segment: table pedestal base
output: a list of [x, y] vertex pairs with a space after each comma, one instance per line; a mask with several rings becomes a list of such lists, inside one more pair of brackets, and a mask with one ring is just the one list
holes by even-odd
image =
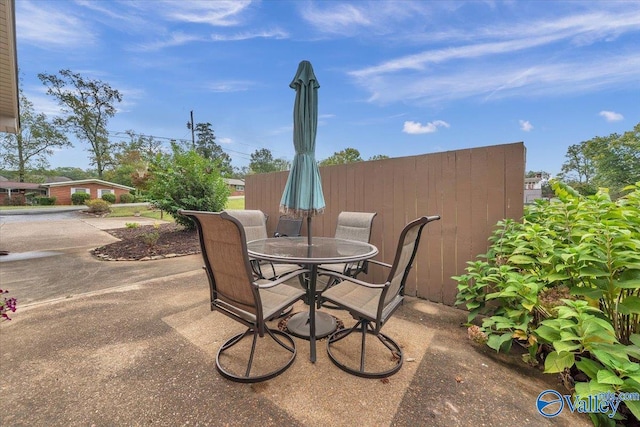
[[[309, 339], [310, 335], [309, 316], [309, 312], [301, 312], [290, 317], [287, 321], [287, 329], [290, 334], [303, 339]], [[328, 336], [336, 330], [337, 326], [336, 319], [332, 316], [324, 312], [315, 312], [315, 318], [316, 338], [322, 338]]]

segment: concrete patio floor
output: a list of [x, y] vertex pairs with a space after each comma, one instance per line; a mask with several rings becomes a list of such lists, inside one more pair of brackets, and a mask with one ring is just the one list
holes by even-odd
[[[76, 215], [48, 222], [45, 215], [31, 216], [27, 222], [3, 222], [0, 214], [0, 248], [15, 254], [47, 253], [0, 262], [0, 287], [11, 292], [5, 296], [18, 298], [18, 311], [12, 314], [13, 320], [0, 322], [0, 366], [3, 378], [0, 388], [0, 425], [24, 425], [164, 425], [413, 426], [589, 426], [589, 419], [564, 410], [560, 416], [548, 420], [538, 413], [535, 406], [538, 393], [550, 388], [566, 393], [556, 378], [519, 363], [518, 356], [502, 356], [471, 344], [462, 325], [467, 315], [463, 311], [411, 297], [382, 330], [402, 344], [406, 360], [401, 370], [387, 381], [356, 378], [336, 368], [327, 357], [324, 340], [319, 342], [317, 363], [309, 362], [309, 341], [295, 338], [299, 355], [291, 368], [277, 378], [253, 385], [233, 383], [221, 377], [215, 369], [215, 356], [221, 342], [244, 327], [209, 309], [209, 290], [200, 255], [141, 262], [102, 262], [90, 256], [89, 249], [116, 240], [103, 229], [123, 227], [132, 218], [102, 219]], [[333, 311], [347, 326], [354, 322], [345, 312]], [[306, 310], [300, 301], [293, 310]]]

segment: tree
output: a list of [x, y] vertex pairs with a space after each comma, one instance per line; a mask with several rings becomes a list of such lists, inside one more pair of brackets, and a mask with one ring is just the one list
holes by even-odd
[[149, 170], [149, 164], [161, 151], [162, 143], [151, 136], [140, 135], [131, 130], [124, 132], [129, 136], [129, 140], [114, 145], [114, 163], [113, 167], [105, 172], [105, 177], [110, 181], [129, 186], [135, 187], [139, 190], [146, 190], [148, 181], [150, 177]]
[[344, 151], [336, 152], [331, 156], [319, 162], [319, 166], [323, 166], [343, 164], [352, 163], [356, 162], [363, 161], [358, 150], [353, 148], [346, 148]]
[[61, 176], [69, 178], [72, 180], [80, 180], [84, 179], [95, 178], [95, 172], [88, 170], [86, 171], [76, 167], [59, 167], [52, 170], [46, 171], [46, 175], [51, 176]]
[[255, 173], [267, 173], [276, 171], [272, 154], [270, 150], [265, 148], [257, 150], [251, 154], [251, 160], [249, 166], [251, 170]]
[[567, 161], [564, 162], [561, 168], [563, 178], [576, 182], [588, 184], [595, 173], [595, 168], [586, 148], [586, 141], [576, 145], [569, 146], [566, 155]]
[[290, 164], [287, 160], [280, 158], [274, 159], [270, 150], [263, 148], [264, 149], [257, 150], [251, 154], [251, 161], [249, 165], [250, 170], [254, 173], [266, 173], [278, 171], [284, 171], [290, 169]]
[[80, 140], [86, 142], [90, 145], [90, 156], [91, 164], [96, 166], [98, 177], [102, 179], [105, 168], [112, 162], [111, 151], [112, 147], [109, 141], [107, 127], [108, 119], [114, 116], [116, 111], [115, 103], [123, 101], [120, 92], [106, 83], [98, 80], [87, 79], [67, 69], [59, 71], [59, 75], [40, 73], [38, 77], [47, 88], [47, 93], [55, 97], [62, 108], [63, 117], [57, 118], [54, 123], [73, 133]]
[[371, 161], [378, 160], [387, 159], [390, 157], [386, 155], [374, 155], [367, 160]]
[[4, 134], [0, 140], [0, 161], [6, 168], [16, 170], [19, 182], [24, 182], [26, 173], [30, 169], [47, 168], [49, 165], [47, 157], [53, 155], [53, 148], [63, 148], [71, 145], [66, 136], [61, 132], [49, 121], [44, 113], [36, 113], [32, 104], [20, 89], [20, 118], [21, 126], [18, 134]]
[[582, 194], [587, 195], [596, 193], [598, 187], [607, 187], [614, 198], [621, 195], [624, 187], [640, 181], [640, 122], [632, 130], [620, 135], [615, 133], [605, 137], [595, 137], [591, 139], [569, 147], [566, 156], [568, 160], [563, 165], [561, 178]]
[[149, 184], [148, 196], [156, 207], [170, 213], [178, 223], [189, 229], [195, 228], [195, 224], [188, 218], [177, 213], [179, 209], [188, 209], [204, 211], [220, 211], [224, 209], [230, 193], [229, 188], [222, 178], [217, 161], [203, 157], [194, 150], [184, 150], [176, 144], [172, 144], [172, 154], [158, 154], [156, 158], [151, 164], [151, 177]]
[[595, 165], [596, 173], [594, 177], [594, 183], [599, 187], [609, 188], [611, 195], [616, 197], [621, 195], [622, 189], [628, 185], [634, 184], [640, 181], [640, 121], [632, 131], [628, 131], [621, 135], [614, 133], [607, 137], [595, 137], [587, 142], [587, 147]]
[[216, 138], [211, 123], [197, 123], [195, 126], [195, 151], [203, 157], [207, 159], [211, 159], [217, 161], [222, 175], [228, 177], [233, 174], [233, 168], [231, 164], [231, 157], [223, 151], [221, 146], [215, 142]]

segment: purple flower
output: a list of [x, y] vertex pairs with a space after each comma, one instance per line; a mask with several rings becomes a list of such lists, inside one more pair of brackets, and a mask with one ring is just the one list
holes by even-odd
[[[2, 300], [4, 301], [0, 300], [0, 316], [4, 319], [11, 320], [7, 313], [8, 311], [15, 312], [16, 310], [16, 306], [17, 302], [16, 298], [6, 298], [6, 297]], [[5, 294], [9, 292], [8, 290], [4, 290], [0, 289], [0, 294]]]

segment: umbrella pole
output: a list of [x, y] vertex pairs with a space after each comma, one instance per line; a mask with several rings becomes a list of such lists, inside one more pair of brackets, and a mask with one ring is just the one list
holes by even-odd
[[307, 218], [307, 226], [308, 242], [308, 246], [311, 246], [312, 239], [311, 234], [311, 218], [309, 215]]

